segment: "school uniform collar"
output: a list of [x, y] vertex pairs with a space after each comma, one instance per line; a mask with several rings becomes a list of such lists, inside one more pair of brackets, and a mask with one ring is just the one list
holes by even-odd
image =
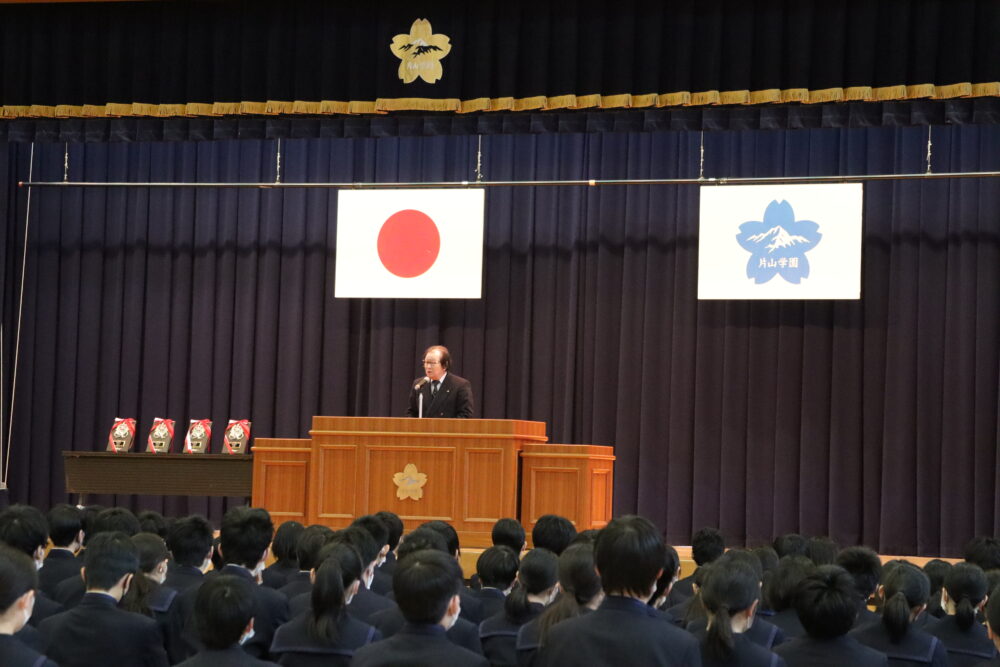
[[403, 627], [399, 632], [414, 635], [436, 637], [446, 639], [446, 631], [440, 624], [426, 624], [406, 622]]
[[600, 610], [622, 611], [630, 613], [653, 617], [659, 614], [659, 612], [645, 603], [638, 599], [621, 596], [610, 596], [606, 596], [600, 607]]

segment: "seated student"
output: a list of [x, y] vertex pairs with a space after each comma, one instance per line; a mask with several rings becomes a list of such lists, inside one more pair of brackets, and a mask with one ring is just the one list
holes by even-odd
[[300, 571], [296, 557], [296, 548], [299, 539], [305, 528], [302, 524], [296, 521], [286, 521], [277, 528], [271, 547], [272, 555], [277, 560], [262, 571], [262, 585], [277, 590], [284, 586], [287, 582], [288, 577]]
[[[371, 619], [373, 614], [383, 610], [396, 608], [395, 602], [385, 596], [372, 592], [368, 587], [374, 576], [374, 570], [378, 561], [380, 549], [375, 540], [368, 531], [358, 526], [354, 526], [335, 532], [331, 538], [332, 542], [344, 543], [353, 546], [358, 552], [362, 559], [363, 569], [361, 585], [348, 606], [348, 612], [360, 620], [371, 625], [375, 625]], [[296, 612], [302, 609], [302, 596], [297, 596]]]
[[930, 583], [930, 595], [927, 606], [926, 615], [936, 618], [941, 618], [947, 614], [941, 604], [941, 592], [944, 580], [948, 572], [952, 566], [949, 562], [939, 559], [932, 559], [923, 565], [923, 572], [928, 576]]
[[808, 557], [808, 543], [805, 537], [796, 533], [786, 533], [775, 538], [772, 545], [779, 559], [789, 556], [803, 556]]
[[295, 547], [296, 559], [299, 570], [289, 575], [286, 579], [286, 584], [277, 590], [290, 600], [299, 595], [304, 594], [308, 595], [312, 589], [312, 573], [319, 564], [320, 553], [333, 537], [334, 531], [326, 526], [313, 524], [307, 527], [301, 533]]
[[196, 655], [181, 663], [179, 667], [276, 667], [275, 663], [259, 660], [248, 655], [240, 646], [254, 634], [254, 583], [243, 577], [232, 575], [220, 575], [212, 578], [198, 588], [194, 608], [194, 621], [202, 648]]
[[169, 530], [166, 543], [172, 557], [164, 584], [182, 593], [189, 588], [198, 586], [204, 581], [204, 573], [210, 567], [213, 548], [214, 532], [211, 525], [204, 517], [192, 515], [173, 522]]
[[[101, 510], [94, 518], [93, 523], [87, 535], [87, 539], [103, 532], [122, 532], [130, 538], [141, 531], [137, 517], [128, 509], [115, 507]], [[70, 577], [56, 586], [54, 600], [68, 609], [77, 605], [83, 598], [87, 588], [82, 578]]]
[[989, 536], [980, 536], [969, 541], [966, 545], [964, 551], [964, 560], [969, 563], [979, 566], [984, 572], [995, 569], [1000, 569], [1000, 538]]
[[128, 536], [120, 532], [101, 532], [90, 540], [85, 554], [83, 574], [87, 589], [83, 598], [74, 608], [46, 619], [39, 627], [47, 642], [47, 655], [63, 667], [91, 667], [95, 665], [118, 665], [166, 666], [168, 662], [160, 629], [153, 619], [119, 609], [117, 605], [131, 584], [139, 564], [138, 551]]
[[[421, 525], [422, 528], [429, 528], [439, 533], [446, 540], [448, 547], [448, 552], [452, 554], [456, 561], [460, 563], [461, 553], [457, 531], [449, 524], [443, 521], [436, 520], [427, 522]], [[461, 617], [477, 625], [484, 619], [481, 602], [474, 596], [470, 590], [463, 585], [460, 590], [461, 606]]]
[[516, 646], [518, 665], [528, 666], [533, 664], [540, 646], [547, 639], [549, 631], [557, 624], [565, 620], [578, 617], [599, 607], [604, 598], [601, 581], [596, 571], [594, 561], [593, 545], [588, 543], [570, 545], [559, 557], [558, 562], [560, 594], [542, 613], [539, 617], [522, 626], [518, 632]]
[[547, 514], [539, 517], [532, 530], [532, 543], [534, 548], [545, 548], [559, 556], [577, 535], [576, 527], [566, 518], [558, 515]]
[[[1000, 592], [994, 589], [985, 608], [986, 626], [988, 636], [994, 644], [995, 649], [1000, 653], [1000, 634], [1000, 630], [995, 631], [994, 628], [1000, 629]], [[999, 654], [990, 660], [979, 663], [976, 667], [1000, 667], [1000, 654]]]
[[840, 550], [838, 543], [828, 536], [810, 537], [807, 542], [806, 556], [817, 566], [835, 564], [836, 558]]
[[858, 615], [855, 622], [855, 627], [861, 627], [878, 620], [878, 615], [867, 608], [868, 601], [874, 594], [879, 584], [882, 574], [882, 564], [877, 554], [871, 549], [861, 546], [855, 546], [843, 549], [838, 553], [835, 564], [845, 569], [854, 578], [856, 594], [856, 602], [858, 609]]
[[[36, 568], [43, 567], [45, 550], [48, 542], [48, 526], [43, 514], [33, 507], [22, 505], [12, 505], [0, 514], [0, 541], [30, 557], [34, 561]], [[44, 620], [62, 611], [64, 607], [39, 591], [35, 591], [33, 611], [29, 623], [36, 628]]]
[[599, 533], [595, 545], [595, 562], [606, 596], [600, 607], [591, 613], [563, 621], [552, 627], [538, 654], [536, 665], [564, 665], [619, 666], [625, 661], [638, 665], [651, 665], [697, 667], [701, 665], [700, 652], [696, 640], [686, 632], [672, 625], [646, 603], [652, 595], [663, 567], [665, 546], [657, 528], [647, 519], [637, 516], [623, 516], [614, 519]]
[[707, 624], [696, 633], [692, 633], [698, 640], [701, 648], [702, 664], [706, 667], [784, 667], [785, 662], [769, 650], [751, 641], [746, 635], [747, 630], [753, 625], [760, 596], [759, 582], [756, 572], [744, 561], [736, 559], [718, 559], [711, 564], [704, 566], [705, 573], [700, 590], [700, 596], [707, 615]]
[[[398, 549], [398, 556], [400, 560], [413, 553], [424, 550], [435, 550], [450, 555], [446, 541], [438, 532], [428, 528], [421, 527], [406, 536]], [[482, 649], [477, 626], [469, 621], [460, 617], [446, 632], [446, 637], [455, 644], [481, 655]], [[406, 620], [400, 608], [394, 602], [392, 607], [372, 614], [372, 624], [387, 638], [392, 636], [404, 627]]]
[[852, 631], [849, 635], [861, 643], [885, 654], [891, 665], [908, 666], [932, 665], [936, 667], [946, 667], [949, 663], [944, 646], [937, 638], [922, 631], [914, 623], [925, 611], [930, 588], [929, 579], [920, 569], [908, 562], [902, 562], [885, 576], [880, 592], [884, 600], [880, 622], [875, 622]]
[[18, 550], [4, 544], [0, 544], [0, 665], [7, 667], [57, 667], [54, 663], [39, 652], [18, 639], [18, 634], [27, 626], [27, 622], [31, 615], [35, 592], [37, 588], [37, 569], [33, 560]]
[[152, 510], [144, 510], [137, 515], [141, 532], [154, 534], [165, 540], [169, 530], [169, 524], [166, 518], [159, 512]]
[[[253, 657], [266, 660], [275, 629], [288, 620], [288, 600], [277, 591], [257, 584], [257, 577], [264, 567], [273, 533], [273, 525], [266, 509], [244, 507], [231, 508], [225, 515], [221, 524], [219, 550], [220, 558], [225, 561], [218, 573], [239, 576], [252, 584], [251, 589], [255, 602], [253, 635], [242, 644], [243, 650]], [[172, 661], [177, 662], [193, 655], [199, 648], [196, 629], [192, 620], [199, 587], [193, 586], [177, 596], [172, 609], [170, 654]]]
[[404, 526], [398, 515], [389, 511], [380, 511], [375, 514], [386, 527], [388, 531], [387, 543], [389, 548], [386, 554], [385, 560], [379, 568], [379, 570], [391, 576], [394, 572], [397, 560], [396, 554], [396, 550], [399, 545], [404, 530]]
[[558, 558], [547, 549], [535, 548], [528, 552], [521, 561], [513, 590], [507, 597], [501, 611], [480, 623], [479, 632], [484, 654], [492, 665], [517, 665], [516, 642], [518, 631], [522, 626], [538, 617], [547, 605], [552, 602], [558, 591]]
[[[743, 635], [746, 639], [770, 651], [776, 646], [784, 642], [786, 638], [784, 631], [759, 615], [759, 610], [754, 616], [752, 624], [748, 626]], [[757, 582], [758, 591], [760, 590], [763, 574], [759, 559], [752, 552], [740, 549], [732, 549], [716, 560], [714, 564], [725, 563], [735, 563], [750, 570]], [[687, 625], [686, 630], [699, 637], [704, 636], [707, 631], [708, 618], [700, 618], [693, 621]], [[758, 611], [761, 606], [758, 598]]]
[[853, 624], [857, 614], [856, 593], [852, 577], [840, 567], [827, 565], [818, 568], [799, 583], [794, 599], [795, 608], [807, 636], [794, 638], [776, 647], [774, 652], [783, 658], [789, 667], [887, 667], [888, 663], [885, 655], [861, 644], [847, 635]]
[[388, 542], [389, 532], [388, 528], [382, 520], [375, 515], [367, 515], [356, 518], [351, 525], [365, 529], [371, 536], [379, 548], [379, 554], [368, 587], [373, 592], [379, 595], [386, 596], [391, 592], [392, 588], [391, 574], [384, 572], [380, 569], [388, 555], [390, 548]]
[[679, 579], [681, 568], [679, 556], [675, 548], [669, 545], [665, 545], [665, 559], [662, 573], [657, 581], [656, 589], [648, 604], [662, 613], [667, 620], [676, 625], [683, 626], [683, 619], [674, 617], [668, 610], [671, 590]]
[[987, 601], [987, 580], [984, 572], [979, 566], [968, 563], [959, 563], [954, 565], [946, 577], [942, 593], [942, 602], [947, 613], [945, 617], [929, 622], [924, 628], [926, 632], [940, 639], [947, 650], [951, 667], [963, 667], [991, 659], [996, 655], [996, 650], [984, 627], [977, 622], [976, 615]]
[[348, 665], [356, 649], [383, 638], [375, 628], [352, 617], [346, 610], [347, 605], [360, 586], [363, 569], [360, 556], [351, 545], [336, 543], [325, 546], [318, 558], [320, 565], [313, 571], [314, 583], [310, 593], [310, 607], [308, 611], [295, 617], [277, 629], [269, 652], [285, 667], [310, 667]]
[[[721, 533], [715, 528], [707, 527], [699, 530], [692, 537], [692, 557], [699, 568], [712, 562], [725, 552], [725, 540]], [[696, 569], [694, 573], [677, 581], [671, 591], [667, 608], [673, 608], [672, 615], [682, 618], [687, 607], [683, 611], [677, 606], [694, 597], [694, 582]]]
[[[494, 547], [504, 546], [512, 550], [518, 560], [525, 545], [525, 532], [519, 521], [509, 518], [502, 518], [494, 523], [491, 533], [492, 543]], [[478, 572], [470, 577], [469, 586], [473, 591], [478, 591], [482, 586]], [[497, 610], [484, 610], [483, 619], [493, 615]]]
[[775, 613], [769, 608], [769, 604], [766, 596], [763, 592], [768, 590], [769, 586], [769, 582], [773, 575], [772, 573], [777, 567], [779, 560], [776, 553], [772, 547], [768, 546], [760, 546], [750, 550], [753, 555], [757, 558], [761, 566], [762, 572], [762, 598], [758, 611], [758, 616], [765, 616], [769, 617]]
[[700, 597], [700, 588], [703, 582], [709, 564], [701, 565], [693, 574], [692, 590], [693, 596], [664, 610], [664, 616], [683, 628], [687, 628], [692, 623], [706, 618], [705, 610]]
[[458, 620], [460, 601], [458, 591], [462, 586], [462, 573], [457, 561], [447, 554], [436, 550], [421, 550], [400, 558], [392, 581], [397, 602], [406, 620], [406, 625], [392, 637], [358, 649], [351, 664], [357, 667], [370, 667], [404, 665], [484, 666], [488, 664], [485, 657], [456, 645], [447, 639], [445, 632]]
[[506, 546], [494, 546], [487, 549], [478, 557], [476, 565], [476, 575], [481, 587], [473, 591], [473, 595], [481, 602], [483, 618], [487, 619], [502, 611], [505, 599], [509, 594], [516, 578], [519, 566], [518, 554]]
[[129, 589], [123, 597], [119, 607], [128, 611], [141, 614], [156, 620], [166, 644], [171, 631], [169, 611], [178, 591], [164, 585], [168, 567], [169, 554], [164, 540], [154, 533], [141, 532], [131, 538], [138, 552], [139, 560], [139, 567]]
[[815, 572], [816, 567], [807, 557], [795, 555], [782, 558], [774, 572], [764, 593], [770, 607], [774, 613], [768, 620], [783, 631], [787, 637], [802, 637], [806, 632], [794, 607], [797, 589], [802, 581]]
[[46, 516], [49, 529], [49, 536], [52, 546], [39, 573], [39, 587], [47, 596], [52, 597], [58, 584], [67, 578], [78, 576], [82, 562], [75, 557], [82, 546], [84, 539], [84, 533], [82, 527], [82, 513], [79, 508], [66, 504], [60, 504], [53, 507]]

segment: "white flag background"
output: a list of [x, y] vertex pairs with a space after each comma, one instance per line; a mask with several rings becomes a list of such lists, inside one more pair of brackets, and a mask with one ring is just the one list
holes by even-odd
[[413, 189], [396, 190], [339, 191], [338, 198], [335, 298], [481, 298], [484, 221], [484, 189]]
[[863, 185], [859, 184], [803, 184], [792, 185], [701, 186], [700, 192], [698, 299], [860, 299], [861, 269]]

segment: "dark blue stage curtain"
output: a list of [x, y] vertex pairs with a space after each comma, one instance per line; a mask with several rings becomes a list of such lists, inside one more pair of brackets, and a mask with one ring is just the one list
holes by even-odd
[[[493, 188], [488, 191], [484, 299], [475, 301], [334, 300], [335, 190], [35, 189], [31, 196], [31, 225], [10, 480], [12, 499], [43, 506], [65, 499], [60, 451], [103, 449], [113, 416], [137, 416], [143, 437], [154, 417], [174, 418], [181, 433], [189, 418], [252, 418], [255, 436], [304, 437], [312, 415], [400, 415], [423, 347], [437, 341], [451, 346], [458, 373], [473, 380], [481, 417], [545, 420], [553, 441], [616, 445], [616, 512], [640, 512], [656, 520], [673, 543], [688, 543], [693, 529], [717, 524], [733, 543], [759, 544], [786, 530], [831, 535], [842, 543], [864, 542], [886, 553], [957, 554], [968, 537], [997, 532], [1000, 236], [1000, 183], [995, 179], [866, 184], [863, 300], [859, 302], [697, 302], [697, 186]], [[706, 176], [760, 176], [923, 172], [928, 127], [885, 127], [705, 132]], [[697, 176], [700, 132], [650, 132], [498, 134], [481, 137], [486, 179], [648, 178]], [[474, 135], [286, 139], [281, 142], [283, 181], [408, 181], [473, 179], [478, 138]], [[271, 181], [275, 176], [276, 140], [69, 144], [70, 178], [98, 181]], [[27, 177], [30, 145], [10, 143], [2, 166], [4, 375], [8, 399], [26, 192], [13, 184]], [[934, 125], [932, 129], [934, 171], [1000, 170], [1000, 125]], [[120, 504], [218, 516], [225, 503], [198, 499], [116, 498]], [[35, 180], [61, 180], [64, 144], [35, 144]]]

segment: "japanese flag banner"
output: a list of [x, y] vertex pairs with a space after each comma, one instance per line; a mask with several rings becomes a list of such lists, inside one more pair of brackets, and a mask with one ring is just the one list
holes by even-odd
[[335, 298], [481, 298], [484, 221], [484, 190], [471, 189], [429, 189], [341, 191], [338, 196]]
[[861, 270], [863, 186], [859, 184], [797, 184], [777, 185], [701, 186], [700, 206], [698, 278], [698, 299], [757, 299], [819, 300], [828, 299], [856, 300], [861, 298]]

